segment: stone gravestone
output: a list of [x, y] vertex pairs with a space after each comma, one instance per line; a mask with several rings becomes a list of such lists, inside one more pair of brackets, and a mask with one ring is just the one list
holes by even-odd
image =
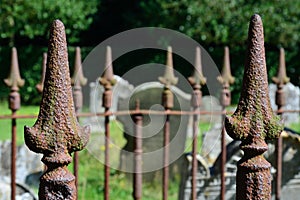
[[[112, 89], [113, 92], [112, 97], [112, 104], [111, 111], [113, 112], [117, 111], [118, 102], [119, 98], [127, 98], [132, 92], [134, 88], [133, 85], [129, 84], [129, 82], [116, 75], [113, 76], [116, 80], [116, 84]], [[104, 90], [103, 86], [99, 85], [98, 81], [94, 82], [91, 82], [89, 86], [90, 86], [90, 101], [89, 108], [90, 112], [95, 113], [102, 113], [104, 112], [104, 108], [102, 106], [102, 98]], [[89, 118], [87, 123], [89, 124], [91, 129], [91, 133], [96, 132], [104, 132], [104, 118], [102, 117], [93, 117]], [[111, 115], [111, 119], [115, 118]]]
[[[285, 110], [300, 110], [300, 88], [296, 86], [295, 86], [291, 83], [287, 83], [284, 87], [285, 96], [286, 102]], [[291, 123], [299, 123], [300, 121], [299, 117], [299, 113], [283, 113], [282, 117], [283, 117], [286, 126], [287, 125]], [[270, 84], [269, 87], [269, 92], [272, 109], [275, 111], [277, 110], [277, 106], [275, 103], [275, 96], [277, 88], [278, 87], [274, 84]]]
[[[17, 187], [17, 197], [15, 198], [25, 200], [33, 199], [32, 194], [27, 187], [30, 186], [38, 187], [39, 183], [39, 179], [42, 174], [44, 169], [43, 165], [41, 161], [42, 155], [31, 152], [25, 145], [17, 146], [16, 174], [16, 183], [22, 186], [24, 188]], [[11, 162], [10, 164], [11, 158], [11, 141], [4, 141], [0, 143], [0, 185], [0, 200], [5, 200], [10, 198], [10, 170]], [[27, 193], [23, 190], [25, 189], [28, 190]]]
[[[282, 158], [283, 162], [282, 187], [282, 192], [281, 199], [298, 200], [300, 193], [300, 170], [299, 166], [300, 160], [300, 138], [299, 134], [287, 131], [282, 132], [283, 142], [283, 151]], [[208, 164], [204, 157], [197, 155], [198, 162], [197, 187], [197, 200], [215, 200], [220, 199], [220, 155], [212, 165]], [[227, 145], [227, 161], [225, 166], [226, 172], [226, 199], [231, 200], [235, 200], [235, 188], [236, 182], [235, 182], [237, 167], [237, 163], [242, 157], [243, 153], [239, 148], [240, 141], [233, 141]], [[182, 171], [183, 175], [182, 177], [179, 195], [179, 200], [189, 200], [191, 193], [191, 163], [192, 159], [190, 155], [186, 155], [184, 165], [187, 169]], [[272, 182], [272, 199], [275, 199], [275, 184], [274, 180], [276, 171], [275, 164], [276, 157], [275, 150], [275, 146], [273, 142], [268, 143], [269, 150], [264, 155], [267, 160], [272, 164], [271, 171], [273, 177]]]
[[[151, 114], [149, 115], [144, 115], [142, 132], [143, 138], [142, 143], [143, 141], [143, 164], [142, 166], [144, 174], [144, 178], [150, 181], [157, 175], [158, 170], [162, 168], [163, 158], [163, 133], [165, 118], [163, 115], [155, 115]], [[136, 87], [132, 95], [127, 98], [119, 98], [118, 109], [119, 111], [126, 110], [135, 110], [135, 102], [138, 98], [140, 102], [140, 109], [158, 110], [163, 111], [164, 109], [161, 104], [162, 99], [163, 85], [157, 82], [149, 82]], [[187, 127], [189, 120], [188, 116], [172, 115], [174, 116], [170, 116], [170, 162], [172, 163], [182, 156], [185, 148], [185, 144], [187, 133]], [[120, 159], [120, 170], [126, 172], [133, 172], [133, 144], [134, 124], [132, 118], [128, 115], [121, 115], [116, 118], [123, 124], [124, 130], [124, 136], [127, 141], [121, 152]], [[191, 96], [183, 92], [179, 89], [173, 86], [171, 89], [174, 95], [174, 110], [190, 111], [190, 102]], [[176, 165], [172, 165], [170, 171], [170, 176], [172, 176], [172, 172], [176, 167]], [[147, 174], [144, 172], [150, 172]]]

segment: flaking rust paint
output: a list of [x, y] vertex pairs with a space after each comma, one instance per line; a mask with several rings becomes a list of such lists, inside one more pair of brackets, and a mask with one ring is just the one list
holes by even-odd
[[55, 20], [52, 24], [48, 49], [48, 55], [47, 66], [44, 85], [43, 95], [38, 118], [33, 127], [24, 127], [25, 142], [29, 149], [35, 152], [44, 154], [42, 160], [47, 167], [47, 170], [40, 179], [39, 196], [40, 199], [50, 200], [59, 199], [75, 200], [77, 191], [75, 185], [73, 174], [67, 170], [67, 165], [72, 161], [71, 152], [82, 150], [87, 143], [89, 135], [89, 127], [80, 127], [76, 117], [72, 95], [71, 82], [69, 71], [67, 48], [64, 25], [61, 21]]
[[243, 81], [243, 88], [237, 109], [231, 117], [226, 117], [225, 122], [226, 131], [233, 139], [242, 141], [240, 147], [244, 152], [244, 156], [238, 163], [236, 195], [236, 200], [252, 199], [256, 200], [271, 199], [271, 178], [270, 169], [271, 165], [265, 159], [262, 154], [269, 149], [265, 141], [267, 139], [273, 139], [278, 137], [283, 129], [283, 125], [279, 123], [278, 117], [274, 115], [270, 105], [268, 90], [267, 72], [266, 68], [264, 44], [263, 28], [262, 21], [259, 15], [256, 14], [251, 17], [248, 36], [248, 48]]

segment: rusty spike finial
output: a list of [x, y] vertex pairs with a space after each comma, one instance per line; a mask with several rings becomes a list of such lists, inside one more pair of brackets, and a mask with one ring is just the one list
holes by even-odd
[[252, 16], [249, 27], [248, 38], [248, 45], [247, 56], [245, 64], [245, 70], [243, 80], [243, 87], [238, 105], [236, 110], [232, 117], [226, 117], [225, 122], [226, 132], [234, 139], [242, 141], [240, 147], [244, 152], [244, 156], [238, 163], [236, 199], [271, 199], [271, 182], [270, 165], [264, 158], [262, 154], [269, 149], [264, 139], [272, 139], [278, 137], [283, 128], [277, 116], [275, 116], [270, 105], [270, 101], [268, 93], [268, 84], [265, 58], [264, 41], [262, 20], [259, 15], [256, 14]]
[[203, 75], [202, 69], [201, 52], [200, 47], [196, 47], [195, 62], [195, 66], [193, 76], [189, 77], [188, 80], [192, 86], [197, 85], [199, 86], [197, 87], [201, 87], [201, 85], [205, 85], [206, 83], [206, 79]]
[[280, 52], [279, 65], [277, 76], [272, 78], [273, 82], [277, 84], [278, 85], [284, 85], [290, 81], [291, 80], [287, 77], [286, 72], [285, 54], [285, 52], [283, 48], [280, 48]]
[[42, 75], [40, 83], [39, 82], [36, 86], [36, 90], [37, 89], [39, 93], [42, 93], [43, 91], [45, 76], [46, 71], [47, 57], [47, 53], [43, 53], [42, 69]]
[[106, 48], [106, 59], [104, 72], [99, 80], [99, 83], [104, 86], [105, 89], [111, 89], [111, 88], [116, 82], [116, 80], [114, 78], [112, 62], [112, 55], [111, 48], [112, 47], [108, 46]]
[[229, 48], [226, 46], [224, 49], [224, 61], [222, 71], [222, 75], [217, 77], [217, 80], [222, 84], [228, 86], [234, 83], [235, 80], [231, 73], [230, 65], [230, 61]]
[[80, 47], [76, 47], [75, 56], [74, 68], [74, 72], [71, 80], [71, 84], [72, 84], [74, 88], [73, 95], [75, 110], [76, 112], [80, 110], [82, 108], [83, 102], [83, 98], [81, 86], [82, 86], [86, 85], [87, 81], [87, 78], [84, 77], [82, 68], [81, 57]]
[[105, 90], [102, 98], [103, 98], [103, 107], [107, 109], [107, 110], [111, 107], [112, 101], [112, 92], [111, 90], [113, 85], [115, 85], [116, 81], [114, 78], [112, 62], [112, 58], [111, 47], [109, 46], [107, 46], [106, 51], [106, 59], [104, 72], [100, 78], [99, 77], [99, 82], [102, 86], [103, 84], [104, 90]]
[[19, 66], [18, 61], [17, 51], [15, 47], [12, 48], [11, 60], [11, 64], [9, 77], [6, 79], [4, 79], [5, 84], [9, 87], [10, 87], [12, 91], [18, 91], [19, 89], [19, 87], [21, 87], [24, 85], [25, 81], [21, 78], [19, 70]]
[[87, 81], [87, 78], [84, 77], [82, 68], [81, 53], [80, 47], [76, 47], [75, 54], [74, 71], [71, 81], [73, 86], [74, 84], [75, 88], [77, 86], [82, 86], [86, 85]]
[[42, 161], [47, 165], [47, 170], [40, 180], [39, 199], [51, 200], [54, 199], [61, 199], [76, 200], [75, 176], [67, 170], [67, 165], [72, 161], [71, 152], [82, 150], [87, 143], [89, 134], [89, 127], [81, 128], [76, 118], [72, 96], [71, 82], [69, 73], [69, 69], [66, 38], [64, 24], [58, 20], [54, 20], [51, 27], [48, 51], [48, 56], [43, 95], [38, 118], [33, 127], [24, 127], [25, 142], [30, 149], [35, 152], [44, 154]]
[[178, 81], [178, 78], [174, 76], [173, 65], [172, 51], [172, 47], [169, 46], [168, 49], [167, 55], [167, 59], [165, 73], [163, 77], [159, 77], [159, 81], [163, 84], [166, 86], [164, 87], [170, 87], [172, 85], [176, 85]]

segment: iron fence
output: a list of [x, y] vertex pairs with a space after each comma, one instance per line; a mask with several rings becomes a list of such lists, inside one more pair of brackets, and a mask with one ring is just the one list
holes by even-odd
[[[20, 108], [20, 100], [19, 87], [23, 86], [24, 82], [21, 78], [18, 67], [17, 53], [14, 47], [12, 51], [11, 73], [5, 82], [11, 89], [9, 96], [9, 107], [12, 112], [12, 115], [1, 115], [0, 119], [11, 119], [12, 127], [11, 164], [11, 199], [15, 200], [16, 192], [16, 135], [17, 119], [28, 118], [38, 118], [33, 128], [25, 127], [25, 141], [31, 150], [44, 154], [43, 161], [46, 166], [46, 170], [41, 178], [39, 193], [39, 199], [77, 199], [78, 175], [78, 155], [76, 151], [80, 150], [86, 145], [89, 129], [78, 125], [78, 119], [82, 117], [101, 116], [105, 118], [104, 128], [105, 132], [104, 199], [109, 200], [110, 180], [110, 154], [109, 150], [110, 130], [110, 116], [125, 115], [131, 115], [135, 122], [134, 148], [133, 199], [142, 199], [142, 133], [143, 116], [151, 114], [165, 116], [164, 135], [163, 168], [162, 187], [163, 194], [162, 199], [168, 199], [169, 176], [169, 157], [171, 152], [168, 147], [170, 140], [170, 117], [177, 115], [184, 115], [193, 116], [192, 180], [191, 199], [197, 199], [197, 184], [196, 184], [198, 165], [196, 157], [198, 152], [197, 142], [199, 115], [221, 115], [225, 124], [222, 129], [221, 147], [221, 183], [220, 198], [225, 199], [226, 188], [225, 183], [226, 143], [225, 138], [226, 130], [231, 137], [242, 141], [241, 149], [246, 153], [238, 165], [236, 199], [270, 199], [271, 191], [271, 183], [270, 164], [263, 158], [262, 153], [268, 150], [264, 140], [270, 138], [278, 138], [276, 147], [277, 161], [275, 166], [277, 170], [276, 179], [276, 199], [280, 199], [281, 191], [282, 138], [278, 137], [281, 129], [269, 104], [266, 68], [265, 64], [263, 31], [261, 19], [257, 14], [251, 18], [249, 29], [249, 42], [242, 94], [237, 109], [231, 118], [225, 116], [233, 113], [226, 112], [226, 107], [231, 104], [230, 86], [234, 81], [230, 71], [229, 50], [226, 46], [224, 53], [224, 64], [222, 74], [217, 80], [222, 84], [221, 99], [222, 111], [218, 112], [204, 111], [199, 109], [202, 97], [201, 86], [205, 84], [206, 80], [202, 73], [200, 49], [196, 48], [195, 70], [194, 75], [188, 78], [193, 90], [191, 102], [192, 111], [173, 110], [173, 95], [170, 87], [178, 82], [173, 72], [172, 49], [168, 47], [168, 52], [165, 75], [158, 79], [164, 86], [162, 97], [162, 104], [165, 110], [161, 111], [146, 110], [140, 109], [138, 99], [134, 110], [120, 111], [114, 112], [110, 111], [112, 99], [112, 87], [116, 82], [113, 77], [113, 71], [110, 46], [107, 48], [106, 69], [98, 82], [104, 87], [103, 101], [104, 113], [79, 113], [82, 106], [82, 87], [87, 81], [82, 72], [81, 65], [80, 49], [76, 48], [75, 72], [71, 82], [69, 75], [69, 69], [67, 55], [67, 48], [63, 24], [57, 20], [53, 22], [49, 45], [48, 56], [44, 55], [43, 64], [44, 68], [42, 78], [37, 88], [43, 95], [39, 116], [31, 115], [18, 115], [17, 112]], [[283, 49], [280, 50], [280, 66], [277, 77], [273, 78], [278, 87], [276, 94], [277, 114], [292, 112], [300, 112], [299, 110], [283, 110], [285, 103], [284, 98], [283, 85], [289, 81], [286, 75]], [[74, 175], [68, 171], [66, 167], [71, 161], [71, 155], [74, 151]], [[53, 134], [61, 140], [53, 139]], [[72, 94], [71, 83], [74, 89]]]

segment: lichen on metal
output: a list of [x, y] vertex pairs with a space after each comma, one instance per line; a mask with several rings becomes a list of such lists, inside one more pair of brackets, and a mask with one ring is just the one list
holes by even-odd
[[244, 156], [238, 163], [236, 197], [236, 199], [271, 199], [271, 178], [270, 169], [271, 165], [264, 158], [262, 154], [269, 149], [265, 141], [267, 139], [271, 139], [278, 138], [284, 126], [279, 122], [279, 118], [274, 114], [271, 108], [268, 90], [268, 83], [265, 56], [263, 29], [262, 21], [260, 16], [256, 14], [251, 17], [248, 35], [248, 45], [243, 82], [243, 86], [239, 102], [235, 113], [230, 117], [226, 117], [225, 122], [226, 131], [233, 139], [242, 141], [240, 147], [244, 152]]
[[47, 66], [44, 85], [43, 95], [38, 118], [33, 127], [24, 127], [25, 142], [29, 149], [37, 153], [43, 153], [42, 161], [47, 166], [47, 170], [40, 179], [39, 198], [47, 200], [60, 199], [75, 200], [77, 191], [75, 185], [75, 178], [73, 174], [68, 171], [67, 166], [72, 161], [71, 152], [82, 150], [88, 142], [89, 132], [89, 127], [81, 127], [77, 121], [74, 106], [72, 95], [71, 81], [69, 73], [69, 69], [66, 38], [64, 24], [58, 20], [54, 20], [51, 27], [49, 41]]
[[41, 81], [36, 85], [36, 89], [37, 89], [39, 93], [42, 93], [43, 91], [45, 76], [46, 71], [47, 57], [47, 53], [43, 53], [42, 68], [42, 72]]

